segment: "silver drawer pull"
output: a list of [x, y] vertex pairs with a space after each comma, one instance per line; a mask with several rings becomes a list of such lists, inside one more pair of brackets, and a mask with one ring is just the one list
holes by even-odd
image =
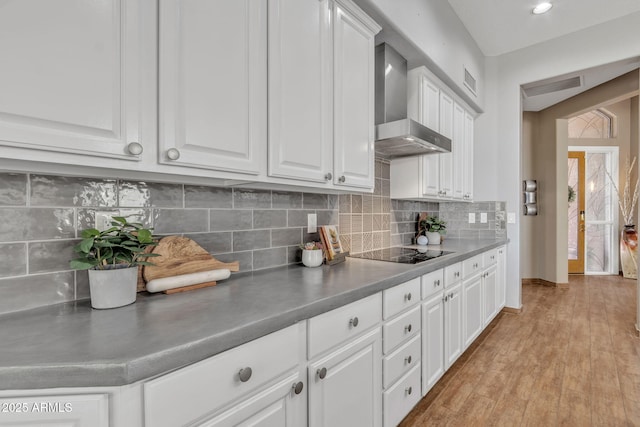
[[320, 379], [324, 379], [325, 378], [327, 373], [327, 369], [324, 367], [322, 368], [317, 370], [317, 374]]
[[136, 142], [130, 142], [127, 147], [129, 154], [136, 155], [140, 155], [143, 151], [143, 147], [140, 143]]
[[410, 333], [412, 329], [412, 325], [410, 324], [406, 326], [405, 327], [405, 333]]
[[412, 358], [410, 354], [409, 356], [405, 358], [405, 363], [407, 364], [411, 364], [412, 360]]
[[411, 395], [412, 393], [412, 387], [407, 387], [405, 390], [405, 391], [407, 395]]
[[303, 382], [299, 381], [301, 382], [294, 383], [292, 386], [292, 389], [296, 395], [299, 395], [302, 391], [304, 387]]
[[406, 301], [410, 301], [412, 299], [412, 295], [409, 291], [409, 293], [405, 294], [405, 299]]
[[241, 382], [246, 382], [251, 378], [252, 374], [252, 369], [250, 368], [251, 367], [241, 368], [238, 374]]
[[357, 327], [359, 323], [358, 317], [353, 317], [355, 318], [350, 319], [349, 323], [351, 327]]

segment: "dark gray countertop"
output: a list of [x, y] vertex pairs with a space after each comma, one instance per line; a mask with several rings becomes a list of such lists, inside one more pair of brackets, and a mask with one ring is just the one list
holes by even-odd
[[89, 300], [62, 304], [0, 316], [0, 390], [85, 386], [114, 386], [128, 384], [185, 366], [306, 319], [357, 300], [421, 275], [506, 243], [502, 240], [461, 240], [447, 239], [441, 248], [455, 253], [417, 265], [409, 265], [349, 258], [344, 264], [308, 268], [298, 265], [244, 274], [238, 274], [212, 288], [171, 295], [157, 294], [153, 295], [139, 294], [136, 304], [110, 310], [92, 310]]

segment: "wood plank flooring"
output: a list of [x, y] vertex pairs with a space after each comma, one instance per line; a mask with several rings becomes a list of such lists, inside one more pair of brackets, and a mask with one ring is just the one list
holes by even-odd
[[616, 276], [570, 276], [568, 289], [531, 285], [523, 286], [523, 309], [521, 314], [501, 313], [477, 340], [403, 421], [400, 427], [438, 426], [640, 426], [640, 340], [635, 329], [636, 301], [636, 281]]

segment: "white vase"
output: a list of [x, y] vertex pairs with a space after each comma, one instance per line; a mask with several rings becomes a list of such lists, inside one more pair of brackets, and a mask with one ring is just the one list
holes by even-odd
[[310, 267], [317, 267], [321, 265], [323, 261], [323, 250], [308, 250], [302, 249], [302, 261], [305, 266]]
[[440, 233], [436, 232], [426, 232], [426, 235], [428, 239], [429, 245], [440, 245], [441, 241], [441, 237]]
[[131, 304], [136, 300], [137, 283], [138, 275], [138, 266], [130, 267], [101, 270], [88, 269], [89, 277], [91, 304], [94, 309], [104, 309], [115, 308]]
[[428, 244], [430, 239], [423, 235], [421, 235], [417, 237], [416, 242], [419, 245], [426, 245]]

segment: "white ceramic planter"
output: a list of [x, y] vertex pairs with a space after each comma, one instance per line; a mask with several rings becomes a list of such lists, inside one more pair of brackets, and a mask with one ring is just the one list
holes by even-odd
[[323, 261], [323, 250], [308, 250], [302, 249], [302, 261], [305, 266], [310, 267], [317, 267], [321, 265]]
[[121, 307], [135, 302], [136, 298], [138, 271], [138, 267], [121, 268], [104, 270], [88, 270], [89, 278], [91, 301], [92, 307], [96, 309], [105, 309]]
[[428, 244], [431, 245], [440, 245], [441, 241], [441, 237], [440, 233], [436, 232], [427, 232], [425, 233], [428, 239]]

